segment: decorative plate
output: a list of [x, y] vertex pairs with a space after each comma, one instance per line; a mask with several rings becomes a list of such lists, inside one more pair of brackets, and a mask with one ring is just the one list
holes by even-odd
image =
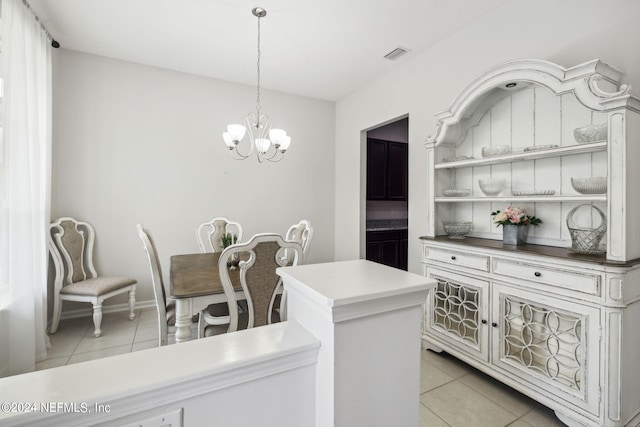
[[553, 195], [555, 194], [555, 190], [512, 190], [512, 195], [515, 196], [548, 196]]
[[524, 152], [528, 152], [544, 150], [556, 148], [560, 147], [559, 146], [554, 144], [552, 145], [539, 145], [526, 147], [524, 148]]
[[472, 193], [470, 189], [446, 189], [442, 191], [442, 194], [447, 197], [465, 197]]
[[443, 157], [442, 162], [450, 162], [459, 161], [470, 160], [474, 159], [473, 157], [469, 156], [458, 156], [454, 158], [444, 158]]
[[507, 145], [497, 145], [495, 146], [489, 146], [483, 147], [481, 151], [484, 158], [504, 155], [511, 154], [511, 147]]

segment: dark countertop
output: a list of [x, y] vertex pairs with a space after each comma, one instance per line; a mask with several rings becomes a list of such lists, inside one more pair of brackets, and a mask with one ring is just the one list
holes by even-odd
[[381, 231], [404, 230], [408, 229], [408, 219], [379, 219], [377, 220], [366, 220], [366, 231]]
[[504, 245], [502, 240], [497, 240], [468, 237], [460, 240], [450, 239], [446, 236], [429, 237], [421, 235], [420, 239], [446, 243], [463, 246], [470, 246], [478, 248], [496, 249], [511, 252], [526, 252], [538, 255], [569, 260], [586, 261], [604, 265], [629, 267], [640, 263], [640, 259], [635, 259], [626, 262], [607, 260], [605, 254], [595, 255], [580, 254], [573, 252], [568, 248], [529, 244], [521, 245]]

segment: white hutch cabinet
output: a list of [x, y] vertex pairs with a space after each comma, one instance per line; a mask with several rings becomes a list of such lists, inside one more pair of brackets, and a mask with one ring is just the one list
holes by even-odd
[[[426, 139], [429, 164], [427, 194], [429, 202], [427, 235], [422, 237], [424, 275], [437, 280], [437, 288], [428, 295], [423, 326], [423, 347], [439, 351], [444, 350], [555, 410], [559, 419], [570, 425], [607, 426], [639, 425], [640, 421], [640, 214], [640, 101], [629, 94], [630, 88], [619, 83], [622, 72], [596, 59], [569, 69], [544, 61], [518, 60], [489, 69], [465, 88], [448, 110], [438, 114], [437, 134]], [[594, 206], [606, 213], [607, 232], [596, 254], [574, 253], [566, 218], [571, 210], [582, 203]], [[513, 205], [543, 220], [542, 225], [530, 227], [526, 245], [503, 245], [501, 229], [492, 222], [491, 213]], [[605, 177], [607, 190], [598, 194], [580, 194], [571, 185], [572, 178]], [[472, 222], [472, 231], [464, 240], [449, 239], [443, 229], [443, 220]], [[578, 144], [573, 129], [599, 124], [606, 129], [602, 137]], [[573, 219], [584, 228], [598, 227], [602, 217], [584, 206]], [[479, 187], [478, 180], [499, 178], [507, 182], [503, 191], [495, 196], [486, 196]], [[507, 146], [506, 154], [483, 157], [483, 147]], [[451, 195], [447, 189], [466, 189], [466, 196]]]

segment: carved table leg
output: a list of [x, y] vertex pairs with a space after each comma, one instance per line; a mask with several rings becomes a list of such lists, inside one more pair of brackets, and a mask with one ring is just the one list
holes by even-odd
[[175, 322], [176, 330], [175, 336], [176, 338], [176, 343], [187, 341], [191, 339], [191, 300], [187, 298], [182, 299], [177, 299], [176, 302], [176, 324]]

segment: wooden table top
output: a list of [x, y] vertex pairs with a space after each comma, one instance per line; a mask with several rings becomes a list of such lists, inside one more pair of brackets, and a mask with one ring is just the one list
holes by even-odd
[[[224, 291], [219, 274], [218, 261], [221, 253], [198, 253], [196, 254], [175, 255], [170, 258], [170, 296], [174, 298], [188, 298], [225, 292]], [[239, 275], [239, 269], [230, 270], [230, 277], [236, 291], [242, 291]]]

